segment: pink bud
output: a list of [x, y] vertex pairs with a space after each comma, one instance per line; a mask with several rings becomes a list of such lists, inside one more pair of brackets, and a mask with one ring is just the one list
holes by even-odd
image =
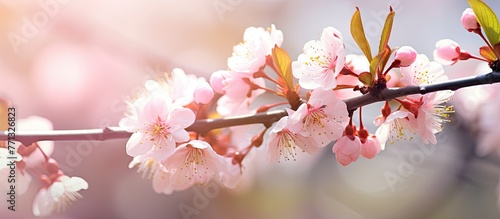
[[442, 39], [435, 44], [436, 48], [433, 53], [435, 61], [443, 65], [452, 65], [456, 63], [459, 59], [461, 52], [459, 45], [459, 44], [452, 40], [448, 39]]
[[199, 82], [195, 90], [194, 95], [194, 101], [197, 103], [206, 104], [210, 102], [214, 96], [214, 92], [212, 88], [206, 81], [203, 81]]
[[374, 158], [381, 150], [381, 145], [379, 141], [376, 137], [377, 136], [372, 136], [368, 138], [364, 141], [366, 142], [361, 145], [361, 152], [360, 152], [363, 157], [370, 159]]
[[223, 87], [224, 89], [224, 83], [225, 79], [223, 75], [224, 72], [227, 72], [223, 70], [220, 70], [213, 73], [212, 74], [210, 78], [210, 83], [214, 91], [218, 93], [223, 94], [224, 92]]
[[[342, 165], [345, 166], [357, 160], [360, 154], [360, 147], [361, 143], [360, 139], [356, 136], [352, 136], [345, 135], [336, 141], [332, 150], [335, 153], [337, 161]], [[353, 139], [349, 138], [353, 137]]]
[[400, 62], [399, 67], [407, 67], [411, 65], [416, 59], [417, 55], [417, 53], [412, 47], [408, 46], [404, 46], [400, 48], [395, 52], [395, 60], [399, 60]]
[[465, 29], [466, 29], [470, 32], [477, 30], [480, 28], [480, 25], [477, 20], [476, 16], [474, 12], [471, 8], [467, 8], [463, 13], [461, 18], [461, 22]]

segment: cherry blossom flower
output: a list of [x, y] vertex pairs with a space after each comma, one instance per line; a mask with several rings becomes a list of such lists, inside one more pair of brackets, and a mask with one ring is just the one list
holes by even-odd
[[193, 123], [195, 119], [195, 115], [190, 109], [184, 108], [174, 105], [168, 95], [156, 94], [145, 100], [141, 99], [133, 103], [134, 111], [127, 117], [123, 118], [120, 122], [120, 126], [124, 127], [128, 131], [134, 131], [127, 143], [126, 150], [128, 155], [133, 156], [137, 156], [145, 154], [152, 150], [156, 151], [155, 157], [158, 161], [163, 159], [174, 151], [176, 142], [181, 143], [189, 140], [189, 135], [185, 129]]
[[440, 82], [447, 81], [448, 77], [444, 74], [444, 70], [441, 64], [429, 60], [427, 56], [423, 54], [419, 54], [413, 64], [407, 67], [400, 68], [402, 77], [400, 80], [402, 83], [408, 86], [419, 85], [425, 85]]
[[383, 120], [381, 125], [376, 131], [375, 135], [376, 135], [381, 145], [381, 150], [385, 150], [385, 145], [388, 140], [391, 145], [396, 141], [403, 140], [409, 140], [413, 139], [413, 135], [415, 134], [415, 129], [409, 121], [408, 117], [410, 113], [405, 110], [398, 110], [389, 114], [387, 118]]
[[318, 148], [313, 140], [300, 134], [301, 126], [300, 121], [296, 122], [292, 122], [288, 115], [280, 119], [273, 127], [269, 134], [269, 139], [270, 139], [268, 148], [267, 153], [268, 160], [272, 162], [279, 162], [282, 156], [285, 161], [292, 160], [290, 159], [296, 160], [297, 152], [306, 152], [310, 154], [315, 154], [318, 150]]
[[342, 133], [347, 124], [349, 118], [348, 117], [347, 107], [344, 102], [336, 98], [334, 91], [330, 90], [324, 90], [319, 88], [312, 91], [309, 101], [301, 105], [296, 112], [289, 116], [293, 122], [301, 123], [302, 127], [301, 134], [305, 136], [309, 137], [317, 143], [317, 147], [323, 147], [332, 141], [336, 140], [342, 136]]
[[[451, 91], [439, 91], [423, 95], [410, 95], [404, 101], [403, 105], [411, 114], [408, 115], [409, 122], [412, 123], [422, 139], [426, 144], [431, 143], [436, 144], [437, 142], [435, 134], [442, 130], [442, 123], [446, 121], [449, 113], [453, 112], [453, 108], [442, 104], [446, 103], [454, 93]], [[430, 62], [425, 55], [418, 55], [417, 60], [409, 68], [401, 68], [401, 72], [403, 76], [401, 80], [405, 85], [421, 85], [430, 84], [438, 82], [447, 81], [448, 77], [444, 73], [443, 67], [439, 64], [434, 62]]]
[[174, 68], [170, 74], [165, 74], [163, 79], [157, 81], [151, 80], [146, 81], [145, 86], [147, 90], [146, 96], [156, 92], [160, 89], [164, 90], [172, 100], [175, 105], [186, 106], [194, 101], [194, 95], [197, 87], [201, 86], [202, 84], [207, 83], [205, 79], [200, 77], [200, 78], [192, 74], [186, 74], [182, 69], [178, 68]]
[[229, 69], [236, 72], [243, 73], [250, 76], [266, 64], [266, 56], [271, 54], [272, 49], [275, 45], [280, 46], [283, 41], [283, 35], [281, 31], [276, 29], [276, 28], [273, 24], [268, 32], [263, 28], [250, 27], [245, 30], [243, 42], [233, 47], [233, 55], [227, 61]]
[[467, 8], [463, 13], [461, 18], [461, 22], [464, 28], [468, 30], [469, 32], [476, 31], [480, 31], [480, 25], [474, 12], [471, 8]]
[[449, 115], [448, 114], [453, 112], [453, 107], [444, 105], [443, 104], [449, 101], [454, 92], [451, 91], [437, 91], [439, 92], [430, 93], [422, 96], [419, 102], [415, 103], [419, 106], [417, 112], [412, 112], [409, 117], [411, 123], [416, 123], [419, 135], [426, 144], [430, 143], [435, 144], [437, 143], [437, 138], [436, 140], [435, 134], [443, 130], [442, 123], [446, 122]]
[[88, 183], [83, 179], [79, 177], [69, 177], [65, 175], [61, 175], [49, 185], [41, 189], [37, 194], [34, 199], [33, 206], [33, 215], [42, 217], [47, 216], [54, 212], [60, 212], [65, 209], [68, 205], [77, 200], [83, 197], [78, 193], [80, 190], [84, 190], [88, 189]]
[[170, 181], [173, 185], [182, 187], [184, 186], [198, 184], [205, 184], [207, 183], [216, 177], [220, 177], [221, 174], [227, 170], [229, 163], [221, 156], [217, 154], [207, 142], [199, 140], [193, 140], [187, 143], [182, 144], [176, 148], [174, 153], [165, 160], [163, 164], [167, 170], [171, 173]]
[[225, 75], [224, 86], [224, 95], [218, 100], [217, 107], [217, 112], [223, 116], [236, 115], [240, 114], [244, 112], [248, 111], [250, 103], [252, 103], [257, 97], [266, 91], [251, 86], [254, 85], [260, 87], [265, 87], [265, 82], [263, 78], [253, 78], [244, 77], [233, 72], [227, 71], [222, 75]]
[[298, 78], [300, 86], [306, 89], [312, 89], [321, 88], [327, 90], [335, 88], [337, 85], [336, 78], [344, 67], [345, 58], [344, 51], [344, 47], [341, 33], [336, 29], [332, 27], [328, 27], [323, 30], [321, 37], [321, 41], [313, 40], [306, 43], [303, 48], [304, 53], [300, 54], [297, 61], [292, 62], [293, 73], [294, 77]]

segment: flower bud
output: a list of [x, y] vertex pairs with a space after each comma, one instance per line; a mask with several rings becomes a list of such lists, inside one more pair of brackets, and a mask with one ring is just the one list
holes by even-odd
[[460, 53], [461, 55], [461, 50], [459, 46], [459, 44], [452, 40], [448, 39], [442, 39], [435, 44], [436, 48], [433, 53], [435, 61], [443, 65], [452, 65], [456, 63], [459, 59]]
[[374, 158], [381, 150], [381, 145], [379, 141], [376, 137], [377, 136], [370, 136], [372, 137], [368, 137], [364, 143], [362, 143], [360, 153], [363, 157], [370, 159]]
[[223, 75], [224, 70], [213, 72], [210, 78], [210, 84], [215, 92], [222, 94], [224, 93], [224, 89], [223, 91], [224, 85], [224, 81], [225, 79]]
[[335, 154], [337, 160], [341, 165], [346, 166], [351, 163], [357, 160], [360, 154], [360, 149], [361, 143], [359, 138], [355, 136], [352, 140], [349, 136], [345, 135], [336, 141], [332, 150]]
[[199, 82], [195, 90], [194, 95], [194, 101], [197, 103], [202, 104], [206, 104], [210, 102], [214, 96], [214, 92], [212, 88], [206, 81], [201, 81], [203, 82]]
[[468, 30], [470, 32], [474, 31], [479, 30], [480, 26], [480, 25], [477, 20], [477, 18], [474, 12], [471, 8], [467, 8], [463, 13], [461, 18], [461, 22], [464, 28]]
[[416, 51], [411, 47], [409, 46], [404, 46], [400, 48], [395, 52], [395, 60], [399, 60], [400, 62], [399, 67], [407, 67], [411, 65], [416, 59], [417, 55]]

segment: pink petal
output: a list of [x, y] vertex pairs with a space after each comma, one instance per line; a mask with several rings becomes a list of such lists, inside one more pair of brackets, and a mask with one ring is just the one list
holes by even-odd
[[147, 152], [153, 148], [153, 142], [148, 139], [147, 140], [147, 136], [140, 132], [136, 132], [131, 135], [131, 136], [127, 142], [126, 147], [126, 151], [129, 156], [136, 156], [147, 153]]

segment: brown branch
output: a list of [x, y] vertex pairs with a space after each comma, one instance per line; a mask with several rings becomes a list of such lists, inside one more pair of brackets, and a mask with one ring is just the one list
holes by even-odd
[[[362, 106], [368, 105], [377, 102], [389, 100], [399, 97], [414, 94], [423, 94], [445, 90], [455, 90], [466, 87], [496, 83], [500, 82], [500, 72], [492, 72], [482, 75], [464, 78], [423, 86], [411, 86], [399, 88], [389, 88], [383, 90], [376, 96], [369, 94], [345, 100], [348, 110], [351, 112]], [[124, 139], [129, 138], [131, 134], [119, 127], [107, 127], [102, 129], [68, 130], [36, 131], [20, 131], [16, 133], [15, 140], [25, 145], [30, 145], [35, 142], [48, 140], [53, 141], [85, 140], [88, 141], [101, 141], [113, 139]], [[288, 114], [284, 109], [270, 112], [213, 119], [197, 120], [194, 124], [187, 128], [187, 130], [203, 134], [213, 129], [234, 126], [252, 124], [262, 124], [269, 126]], [[4, 141], [8, 140], [8, 135], [6, 131], [0, 134], [0, 140]]]

